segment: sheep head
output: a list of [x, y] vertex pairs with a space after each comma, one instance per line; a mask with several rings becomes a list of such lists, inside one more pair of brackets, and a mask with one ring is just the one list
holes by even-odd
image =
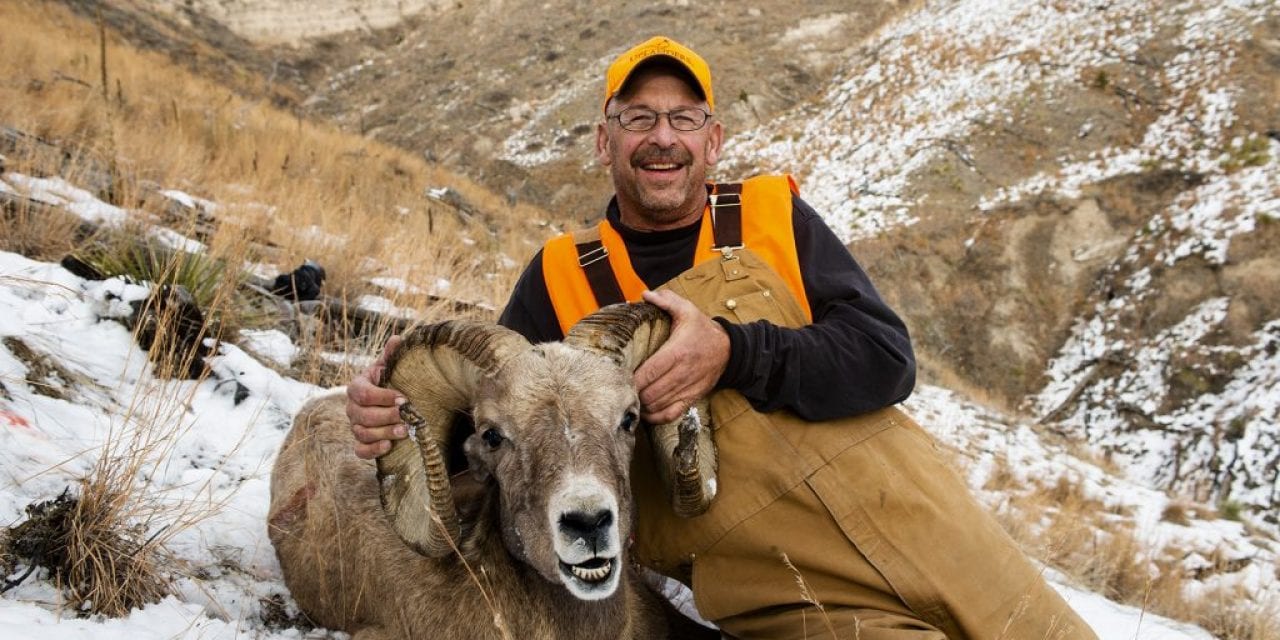
[[632, 371], [664, 342], [669, 332], [669, 317], [651, 304], [609, 306], [581, 321], [562, 342], [531, 345], [515, 332], [493, 325], [454, 321], [421, 327], [409, 333], [388, 364], [388, 382], [407, 397], [404, 414], [415, 427], [412, 437], [398, 442], [377, 462], [383, 503], [395, 531], [415, 550], [430, 557], [469, 553], [486, 527], [464, 527], [459, 518], [445, 461], [453, 413], [471, 408], [475, 431], [467, 435], [462, 447], [472, 476], [493, 484], [499, 500], [500, 528], [506, 548], [550, 581], [563, 584], [573, 595], [586, 600], [607, 598], [617, 590], [632, 514], [628, 475], [636, 435], [640, 430], [638, 398], [632, 382]]

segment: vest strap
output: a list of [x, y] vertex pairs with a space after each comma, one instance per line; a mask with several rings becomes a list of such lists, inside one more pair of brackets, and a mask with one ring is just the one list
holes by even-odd
[[585, 273], [588, 283], [597, 303], [601, 307], [627, 301], [608, 259], [609, 254], [601, 239], [598, 228], [592, 227], [587, 229], [573, 232], [579, 265]]
[[713, 249], [721, 252], [725, 259], [730, 259], [735, 251], [743, 248], [742, 233], [742, 205], [741, 194], [743, 186], [741, 183], [716, 184], [709, 197], [710, 203], [710, 217], [713, 229]]

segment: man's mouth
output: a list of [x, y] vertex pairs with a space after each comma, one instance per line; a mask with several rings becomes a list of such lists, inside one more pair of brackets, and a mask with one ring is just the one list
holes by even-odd
[[670, 162], [665, 163], [647, 163], [640, 165], [642, 169], [647, 171], [662, 172], [678, 170], [682, 165], [678, 163]]

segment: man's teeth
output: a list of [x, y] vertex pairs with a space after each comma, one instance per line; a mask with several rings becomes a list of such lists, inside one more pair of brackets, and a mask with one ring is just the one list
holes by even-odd
[[664, 164], [651, 164], [645, 165], [645, 168], [649, 170], [669, 170], [678, 168], [679, 165], [674, 163], [666, 163]]

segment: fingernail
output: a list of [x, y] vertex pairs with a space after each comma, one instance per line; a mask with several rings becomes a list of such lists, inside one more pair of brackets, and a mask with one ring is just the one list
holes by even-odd
[[379, 449], [383, 454], [387, 453], [390, 449], [392, 445], [390, 441], [384, 441], [380, 443]]
[[395, 436], [399, 438], [403, 438], [407, 436], [407, 429], [405, 425], [399, 425], [394, 428], [393, 432]]
[[394, 404], [398, 407], [403, 405], [408, 401], [403, 397], [397, 396], [394, 401]]

